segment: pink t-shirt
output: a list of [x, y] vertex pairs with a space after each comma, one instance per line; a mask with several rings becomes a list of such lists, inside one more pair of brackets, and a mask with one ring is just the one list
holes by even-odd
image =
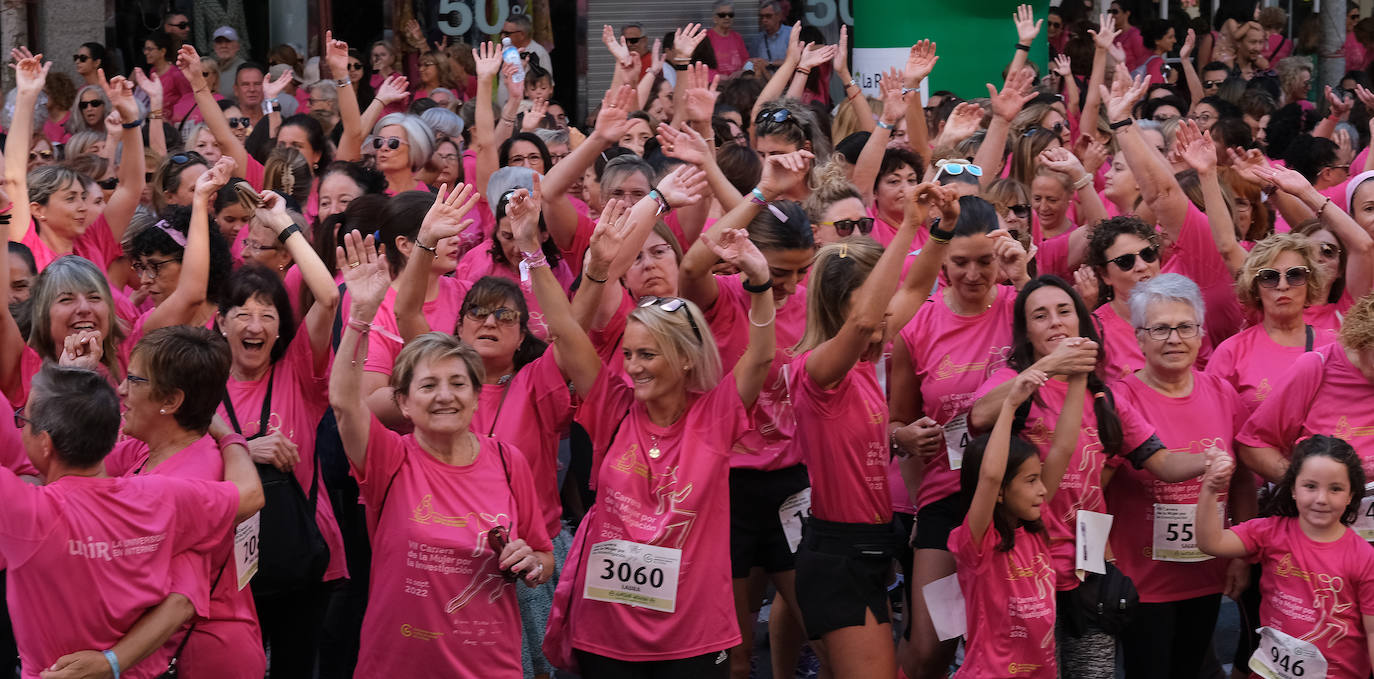
[[1234, 281], [1212, 238], [1206, 215], [1189, 201], [1185, 221], [1177, 241], [1169, 245], [1164, 254], [1161, 273], [1180, 273], [1197, 284], [1202, 292], [1206, 311], [1205, 326], [1206, 334], [1214, 346], [1239, 331], [1244, 325], [1244, 311], [1236, 298]]
[[1348, 358], [1344, 347], [1338, 343], [1332, 343], [1298, 357], [1276, 387], [1251, 416], [1236, 441], [1248, 446], [1275, 448], [1287, 456], [1296, 442], [1317, 434], [1338, 437], [1349, 443], [1360, 456], [1367, 476], [1374, 472], [1374, 409], [1367, 407], [1374, 394], [1374, 386]]
[[114, 238], [107, 220], [103, 214], [82, 231], [73, 242], [72, 251], [68, 253], [56, 253], [40, 238], [36, 224], [32, 224], [20, 241], [32, 251], [38, 272], [42, 271], [53, 261], [66, 254], [74, 254], [85, 258], [95, 263], [103, 273], [111, 263], [123, 255], [120, 245]]
[[[799, 285], [795, 293], [776, 311], [775, 328], [777, 349], [756, 408], [755, 426], [746, 431], [735, 443], [731, 460], [731, 467], [765, 470], [777, 470], [801, 464], [802, 452], [793, 440], [796, 422], [787, 382], [795, 380], [794, 373], [792, 349], [803, 334], [806, 322], [806, 289]], [[744, 290], [741, 276], [716, 276], [719, 293], [716, 302], [704, 313], [719, 347], [724, 370], [731, 370], [748, 348], [750, 323], [748, 315], [752, 304], [752, 295]]]
[[[1081, 427], [1077, 445], [1057, 491], [1042, 509], [1042, 519], [1048, 531], [1057, 578], [1056, 586], [1061, 591], [1073, 589], [1081, 583], [1074, 574], [1074, 541], [1077, 512], [1081, 510], [1107, 512], [1101, 480], [1103, 470], [1107, 465], [1116, 466], [1150, 439], [1154, 432], [1153, 428], [1125, 399], [1116, 399], [1116, 410], [1122, 426], [1123, 440], [1120, 456], [1108, 457], [1098, 436], [1093, 396], [1089, 394], [1084, 400]], [[1036, 392], [1020, 435], [1039, 449], [1042, 460], [1050, 453], [1058, 419], [1067, 396], [1068, 382], [1052, 378]], [[1009, 367], [996, 371], [975, 395], [975, 402], [996, 387], [1015, 378], [1018, 372]]]
[[180, 101], [184, 98], [193, 98], [192, 86], [175, 64], [171, 64], [162, 74], [158, 75], [163, 91], [164, 116], [170, 116], [174, 114]]
[[[305, 324], [299, 326], [291, 343], [267, 376], [255, 381], [239, 381], [231, 376], [225, 386], [236, 417], [230, 418], [224, 404], [219, 405], [218, 414], [228, 422], [237, 421], [242, 434], [247, 437], [278, 432], [297, 445], [300, 461], [292, 471], [307, 494], [315, 480], [315, 447], [316, 431], [328, 405], [328, 360], [323, 369], [317, 371], [308, 328]], [[330, 552], [329, 565], [324, 576], [325, 581], [348, 577], [342, 538], [323, 479], [318, 480], [316, 521]], [[270, 397], [269, 432], [260, 432], [263, 400]]]
[[[1122, 318], [1111, 304], [1104, 304], [1092, 312], [1097, 321], [1102, 338], [1106, 380], [1120, 380], [1145, 367], [1146, 362], [1136, 330], [1128, 318]], [[1198, 369], [1205, 368], [1213, 352], [1209, 336], [1204, 333], [1201, 338], [1196, 363]]]
[[1261, 564], [1260, 593], [1260, 623], [1316, 645], [1328, 663], [1328, 677], [1367, 677], [1370, 672], [1370, 656], [1366, 642], [1362, 616], [1374, 613], [1374, 549], [1349, 527], [1339, 540], [1324, 543], [1313, 540], [1304, 534], [1296, 517], [1266, 517], [1245, 522], [1232, 528], [1250, 553], [1253, 561]]
[[[923, 305], [900, 334], [910, 355], [919, 385], [923, 414], [944, 425], [971, 408], [973, 395], [992, 373], [1004, 366], [1010, 351], [1012, 319], [1017, 291], [1012, 286], [998, 286], [996, 299], [990, 308], [975, 316], [962, 316], [953, 312], [939, 292]], [[915, 505], [919, 508], [957, 493], [960, 488], [960, 473], [952, 468], [947, 451], [942, 449], [934, 458], [927, 462]]]
[[[814, 381], [805, 368], [810, 352], [805, 352], [794, 359], [793, 400], [797, 421], [795, 440], [804, 452], [812, 485], [812, 514], [825, 521], [868, 524], [882, 524], [891, 521], [893, 500], [889, 493], [888, 466], [890, 455], [887, 432], [888, 414], [887, 402], [872, 363], [857, 363], [833, 389], [825, 389]], [[842, 421], [846, 426], [834, 426]]]
[[443, 463], [421, 448], [412, 435], [401, 436], [371, 418], [364, 469], [353, 467], [372, 527], [371, 582], [355, 677], [445, 676], [466, 679], [521, 676], [520, 618], [515, 583], [505, 581], [499, 573], [499, 555], [490, 548], [486, 534], [497, 525], [508, 528], [511, 540], [524, 539], [535, 551], [553, 551], [542, 524], [538, 502], [524, 456], [514, 446], [481, 436], [478, 457], [465, 467]]
[[[530, 332], [540, 339], [548, 341], [549, 329], [530, 283], [521, 284], [519, 273], [511, 266], [497, 263], [489, 252], [489, 248], [479, 246], [470, 250], [461, 257], [453, 274], [453, 278], [470, 286], [484, 276], [498, 276], [519, 283], [529, 310], [528, 328]], [[561, 260], [552, 270], [563, 289], [564, 293], [567, 294], [575, 277], [569, 268], [567, 260]]]
[[[1305, 351], [1305, 346], [1288, 347], [1279, 345], [1271, 339], [1262, 325], [1254, 325], [1227, 339], [1216, 348], [1206, 368], [1207, 372], [1221, 377], [1231, 384], [1240, 394], [1248, 412], [1253, 412], [1281, 382], [1283, 375]], [[1337, 338], [1334, 332], [1318, 331], [1314, 328], [1313, 341], [1315, 349], [1335, 342]]]
[[714, 51], [717, 63], [717, 72], [723, 76], [729, 76], [740, 70], [750, 58], [744, 40], [740, 34], [732, 30], [726, 35], [722, 36], [715, 29], [708, 29], [706, 33]]
[[[209, 595], [208, 614], [195, 620], [195, 626], [178, 661], [178, 668], [189, 676], [208, 675], [237, 679], [261, 677], [266, 670], [266, 660], [262, 650], [262, 637], [251, 588], [239, 589], [233, 560], [233, 534], [227, 532], [209, 555], [184, 555], [182, 559], [195, 559], [196, 563], [175, 562], [174, 583], [209, 574], [209, 580], [197, 583], [183, 582], [182, 587], [202, 587]], [[224, 481], [223, 457], [214, 439], [206, 435], [151, 469], [147, 469], [148, 445], [136, 439], [127, 439], [117, 444], [105, 461], [108, 475], [130, 477], [139, 475]], [[159, 664], [164, 667], [182, 643], [185, 635], [183, 631], [174, 634], [160, 651], [143, 662]]]
[[[1156, 561], [1152, 552], [1156, 505], [1196, 505], [1201, 485], [1201, 478], [1175, 483], [1161, 481], [1148, 471], [1123, 464], [1116, 472], [1107, 498], [1109, 511], [1115, 518], [1109, 540], [1119, 568], [1135, 582], [1142, 603], [1156, 603], [1179, 601], [1221, 592], [1229, 559], [1215, 559], [1200, 562]], [[1247, 413], [1234, 388], [1217, 376], [1193, 371], [1194, 387], [1188, 396], [1174, 398], [1163, 395], [1133, 375], [1112, 385], [1119, 402], [1128, 402], [1148, 421], [1156, 425], [1156, 432], [1167, 450], [1201, 455], [1214, 446], [1235, 457], [1233, 438], [1244, 423]]]
[[1069, 266], [1069, 244], [1075, 227], [1057, 236], [1047, 238], [1039, 243], [1036, 258], [1038, 272], [1043, 275], [1048, 274], [1057, 276], [1067, 281], [1073, 281], [1073, 272]]
[[[210, 552], [229, 534], [240, 501], [233, 484], [153, 477], [135, 479], [67, 476], [45, 486], [31, 486], [5, 470], [0, 471], [0, 496], [5, 497], [5, 510], [0, 513], [0, 554], [8, 565], [8, 605], [23, 666], [23, 679], [35, 679], [61, 656], [80, 650], [112, 648], [148, 609], [161, 604], [172, 590], [172, 564], [175, 556], [185, 552]], [[123, 672], [124, 678], [145, 679], [158, 675], [167, 667], [144, 662]], [[199, 614], [206, 614], [205, 601], [190, 597]]]
[[554, 349], [550, 347], [542, 356], [522, 367], [506, 385], [483, 384], [478, 407], [469, 428], [480, 436], [489, 436], [524, 451], [544, 519], [546, 533], [551, 536], [559, 534], [562, 506], [558, 480], [558, 455], [560, 440], [566, 433], [573, 416], [572, 395], [567, 382], [555, 359]]
[[[727, 649], [739, 644], [730, 574], [728, 476], [731, 445], [750, 423], [732, 373], [709, 392], [689, 395], [685, 414], [669, 427], [659, 426], [651, 422], [644, 404], [634, 399], [633, 388], [611, 371], [603, 370], [576, 417], [592, 437], [598, 499], [578, 530], [583, 549], [571, 552], [561, 585], [573, 588], [570, 604], [571, 642], [575, 648], [621, 660], [642, 662], [679, 659]], [[566, 580], [599, 572], [588, 560], [590, 548], [611, 539], [683, 550], [673, 613], [583, 598], [583, 582]]]
[[[397, 356], [403, 345], [388, 334], [399, 338], [399, 329], [394, 307], [396, 294], [395, 288], [389, 288], [373, 320], [373, 327], [386, 332], [374, 332], [369, 334], [368, 354], [364, 365], [366, 371], [379, 373], [390, 376]], [[470, 282], [442, 275], [438, 280], [438, 292], [434, 300], [424, 302], [422, 312], [431, 330], [450, 334], [456, 331], [464, 298], [471, 286]], [[349, 309], [345, 298], [343, 309]]]
[[1055, 636], [1056, 600], [1049, 545], [1044, 533], [1027, 532], [1024, 527], [1016, 527], [1012, 549], [999, 552], [1000, 533], [990, 525], [979, 543], [975, 544], [968, 524], [964, 521], [952, 531], [948, 543], [956, 561], [959, 584], [964, 596], [967, 627], [965, 661], [955, 675], [956, 679], [995, 679], [1011, 675], [1033, 679], [1055, 679], [1057, 675]]

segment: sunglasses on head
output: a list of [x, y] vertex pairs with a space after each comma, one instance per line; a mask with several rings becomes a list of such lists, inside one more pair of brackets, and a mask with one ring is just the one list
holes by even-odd
[[942, 174], [947, 174], [953, 176], [964, 174], [965, 172], [974, 177], [981, 177], [983, 174], [983, 170], [980, 166], [964, 161], [954, 161], [942, 160], [936, 162], [938, 169], [935, 181], [938, 181]]
[[380, 150], [384, 145], [391, 150], [397, 150], [404, 142], [396, 137], [389, 137], [385, 138], [377, 137], [372, 140], [372, 148]]
[[755, 121], [756, 125], [768, 122], [780, 124], [790, 120], [800, 125], [793, 117], [789, 109], [781, 108], [774, 111], [761, 111]]
[[1284, 271], [1272, 268], [1262, 268], [1257, 271], [1254, 279], [1261, 287], [1270, 288], [1277, 288], [1281, 279], [1286, 280], [1289, 287], [1301, 287], [1307, 284], [1310, 272], [1307, 266], [1290, 267]]
[[1133, 269], [1138, 257], [1147, 264], [1155, 262], [1158, 258], [1159, 252], [1157, 247], [1151, 246], [1136, 253], [1128, 253], [1108, 260], [1108, 262], [1113, 263], [1122, 271], [1129, 271]]
[[1339, 259], [1342, 251], [1340, 247], [1333, 243], [1324, 242], [1319, 244], [1318, 249], [1320, 258], [1327, 261], [1331, 261]]
[[715, 16], [722, 18], [733, 18], [736, 14], [733, 12], [718, 12]]
[[638, 304], [639, 308], [656, 307], [670, 314], [683, 309], [691, 328], [698, 342], [703, 341], [701, 333], [689, 309], [686, 308], [686, 300], [675, 297], [643, 297]]
[[868, 235], [872, 229], [874, 222], [874, 218], [870, 217], [863, 217], [858, 219], [852, 219], [836, 220], [832, 222], [822, 222], [821, 225], [826, 225], [833, 226], [840, 237], [848, 237], [857, 229], [862, 235]]
[[97, 99], [95, 100], [91, 100], [79, 102], [78, 107], [82, 110], [93, 108], [102, 107], [105, 103], [101, 100]]
[[231, 128], [247, 128], [251, 127], [251, 120], [247, 117], [231, 117], [227, 119], [228, 123]]
[[74, 62], [84, 63], [92, 58], [88, 55], [80, 54], [74, 54], [73, 57]]
[[464, 313], [465, 317], [475, 322], [484, 323], [488, 317], [493, 317], [498, 325], [509, 327], [517, 324], [520, 319], [519, 311], [506, 307], [500, 307], [496, 308], [479, 306], [468, 307]]

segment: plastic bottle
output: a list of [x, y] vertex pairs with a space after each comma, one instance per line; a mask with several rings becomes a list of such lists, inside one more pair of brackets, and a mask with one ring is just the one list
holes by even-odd
[[512, 81], [516, 83], [523, 82], [525, 75], [523, 64], [519, 52], [513, 45], [509, 37], [502, 38], [502, 58], [505, 63], [516, 65], [516, 71], [512, 76]]

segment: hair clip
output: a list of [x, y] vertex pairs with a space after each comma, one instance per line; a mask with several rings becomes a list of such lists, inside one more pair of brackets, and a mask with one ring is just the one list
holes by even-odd
[[848, 243], [840, 243], [840, 248], [838, 256], [840, 258], [847, 258], [848, 254]]
[[154, 226], [163, 232], [175, 242], [176, 244], [184, 249], [187, 244], [187, 239], [186, 235], [172, 228], [168, 222], [164, 219], [157, 222]]

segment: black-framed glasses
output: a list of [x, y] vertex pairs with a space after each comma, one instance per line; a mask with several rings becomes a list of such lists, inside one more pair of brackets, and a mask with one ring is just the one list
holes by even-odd
[[856, 219], [849, 219], [837, 220], [830, 222], [821, 222], [822, 225], [833, 226], [840, 237], [848, 237], [857, 229], [862, 235], [868, 235], [872, 229], [874, 222], [874, 218], [870, 217], [864, 217]]
[[1272, 268], [1262, 268], [1257, 271], [1254, 279], [1257, 284], [1266, 288], [1277, 288], [1281, 279], [1286, 281], [1290, 287], [1301, 287], [1307, 284], [1310, 274], [1309, 268], [1305, 266], [1289, 267], [1283, 271]]
[[91, 56], [82, 54], [74, 54], [72, 58], [74, 62], [83, 63], [91, 59]]
[[1225, 81], [1223, 80], [1206, 80], [1203, 84], [1206, 89], [1218, 87]]
[[672, 313], [682, 309], [696, 338], [699, 343], [703, 341], [702, 335], [690, 311], [686, 305], [686, 300], [678, 297], [643, 297], [638, 303], [638, 307], [642, 308], [655, 307], [665, 312]]
[[772, 111], [761, 111], [755, 121], [755, 126], [770, 122], [777, 124], [782, 124], [789, 121], [801, 128], [801, 122], [795, 118], [789, 109], [785, 108], [780, 108]]
[[646, 38], [643, 36], [639, 36], [637, 37], [625, 37], [626, 45], [634, 45], [639, 43]]
[[119, 181], [118, 177], [111, 177], [105, 179], [97, 180], [96, 183], [102, 190], [113, 190], [118, 187]]
[[137, 277], [142, 278], [145, 274], [149, 275], [154, 279], [158, 278], [163, 267], [168, 264], [174, 262], [180, 262], [180, 258], [166, 258], [168, 259], [158, 260], [149, 259], [142, 262], [135, 262], [131, 264], [131, 268]]
[[105, 103], [99, 99], [90, 100], [79, 102], [78, 107], [82, 110], [93, 108], [102, 107]]
[[1158, 248], [1154, 246], [1150, 246], [1141, 250], [1136, 253], [1127, 253], [1114, 258], [1109, 259], [1108, 262], [1113, 263], [1122, 271], [1129, 271], [1133, 269], [1135, 265], [1137, 256], [1147, 264], [1157, 261], [1159, 254]]
[[1177, 332], [1180, 339], [1191, 339], [1198, 336], [1200, 331], [1200, 326], [1195, 323], [1182, 323], [1176, 326], [1161, 325], [1139, 328], [1137, 330], [1143, 332], [1152, 339], [1156, 341], [1167, 341], [1174, 332]]
[[1324, 242], [1318, 245], [1318, 254], [1321, 259], [1327, 261], [1333, 261], [1338, 260], [1342, 252], [1342, 248], [1334, 243]]
[[714, 16], [721, 18], [734, 18], [736, 13], [732, 12], [717, 12]]
[[1114, 16], [1118, 14], [1119, 10], [1115, 8], [1110, 8], [1106, 10], [1106, 14], [1107, 13]]
[[20, 430], [24, 429], [27, 425], [32, 424], [32, 420], [24, 415], [25, 406], [21, 406], [15, 410], [13, 414], [15, 428]]
[[190, 25], [190, 21], [181, 21], [183, 22], [167, 24], [168, 26], [179, 29], [187, 29]]
[[517, 310], [506, 307], [499, 307], [495, 308], [478, 306], [468, 307], [464, 313], [465, 317], [477, 323], [485, 323], [488, 317], [494, 317], [498, 325], [508, 327], [516, 325], [520, 319], [520, 314]]
[[374, 149], [380, 150], [384, 145], [391, 150], [396, 150], [403, 144], [408, 143], [397, 137], [388, 137], [384, 138], [380, 137], [375, 137], [372, 141], [372, 145]]
[[1012, 205], [1008, 208], [1017, 219], [1028, 219], [1030, 215], [1031, 205], [1027, 204], [1015, 204], [1017, 205]]
[[349, 71], [356, 70], [362, 70], [364, 65], [360, 62], [350, 62], [347, 67]]
[[247, 117], [231, 117], [227, 119], [231, 129], [235, 129], [241, 127], [246, 129], [251, 127], [251, 120]]

